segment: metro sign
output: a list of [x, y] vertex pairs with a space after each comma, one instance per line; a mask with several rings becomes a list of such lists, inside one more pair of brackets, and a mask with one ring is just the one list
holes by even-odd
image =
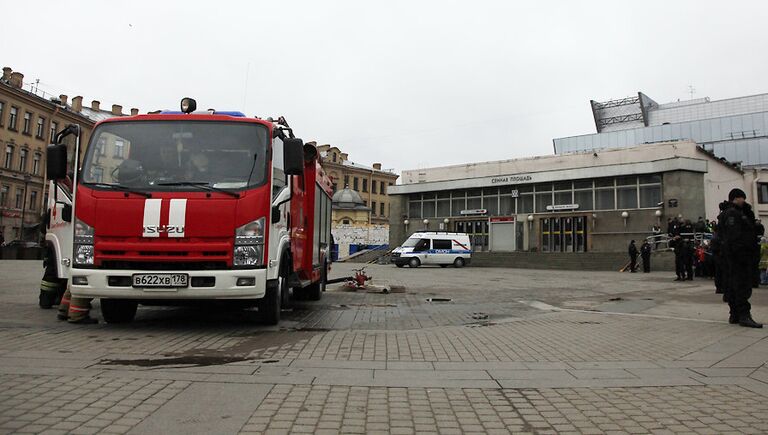
[[468, 209], [466, 210], [461, 210], [460, 213], [462, 215], [483, 215], [487, 214], [487, 209]]

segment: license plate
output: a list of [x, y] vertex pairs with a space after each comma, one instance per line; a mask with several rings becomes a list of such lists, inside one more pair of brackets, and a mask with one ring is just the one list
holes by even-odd
[[188, 287], [189, 278], [187, 274], [176, 273], [172, 274], [132, 274], [132, 283], [134, 288], [173, 288]]

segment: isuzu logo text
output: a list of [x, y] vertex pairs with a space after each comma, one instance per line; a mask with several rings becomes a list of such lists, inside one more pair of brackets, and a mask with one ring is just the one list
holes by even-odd
[[187, 199], [175, 199], [165, 200], [168, 213], [168, 219], [167, 223], [161, 223], [161, 211], [163, 207], [163, 199], [147, 199], [144, 204], [143, 225], [142, 237], [158, 238], [164, 233], [167, 237], [176, 238], [185, 237], [186, 203], [187, 205]]

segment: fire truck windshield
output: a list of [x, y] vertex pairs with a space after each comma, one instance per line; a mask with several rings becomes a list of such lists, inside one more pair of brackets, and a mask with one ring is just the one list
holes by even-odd
[[199, 190], [199, 185], [206, 185], [216, 189], [240, 190], [261, 185], [266, 182], [268, 138], [268, 129], [260, 124], [241, 122], [198, 121], [146, 121], [108, 122], [97, 127], [93, 133], [85, 154], [81, 179], [83, 183], [104, 187], [108, 185], [128, 187], [145, 191], [170, 190]]

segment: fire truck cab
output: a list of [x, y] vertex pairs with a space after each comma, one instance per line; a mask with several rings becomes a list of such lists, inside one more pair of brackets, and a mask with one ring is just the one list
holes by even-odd
[[[317, 148], [296, 138], [284, 118], [250, 118], [238, 112], [195, 112], [195, 100], [184, 99], [181, 112], [167, 112], [107, 119], [97, 124], [84, 151], [79, 147], [79, 127], [71, 126], [56, 136], [56, 142], [48, 147], [49, 207], [50, 216], [46, 239], [56, 256], [59, 277], [69, 280], [72, 297], [100, 298], [102, 315], [109, 324], [133, 321], [139, 304], [201, 300], [236, 300], [248, 306], [257, 306], [260, 317], [268, 324], [276, 324], [292, 296], [318, 300], [325, 288], [330, 259], [331, 182], [320, 166]], [[67, 147], [61, 143], [68, 134], [77, 137], [73, 158], [68, 159]], [[67, 181], [67, 161], [82, 162]]]

